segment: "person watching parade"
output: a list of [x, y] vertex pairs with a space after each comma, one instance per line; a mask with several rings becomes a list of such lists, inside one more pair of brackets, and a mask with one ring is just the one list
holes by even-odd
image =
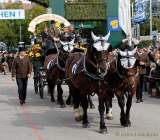
[[25, 49], [24, 47], [20, 47], [19, 50], [19, 55], [13, 60], [12, 67], [12, 80], [15, 81], [15, 78], [17, 83], [18, 88], [18, 92], [20, 105], [26, 104], [25, 103], [27, 92], [27, 86], [28, 78], [32, 77], [31, 76], [32, 66], [30, 61], [28, 57], [26, 56]]
[[1, 61], [1, 63], [3, 67], [4, 71], [4, 75], [7, 75], [8, 65], [7, 61], [8, 55], [6, 51], [2, 54], [1, 58], [2, 56]]

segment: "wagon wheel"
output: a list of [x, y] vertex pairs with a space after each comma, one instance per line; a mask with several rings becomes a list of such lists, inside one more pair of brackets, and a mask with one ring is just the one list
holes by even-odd
[[41, 99], [45, 98], [44, 97], [44, 87], [43, 78], [39, 73], [40, 78], [39, 76], [39, 94]]
[[33, 67], [34, 69], [34, 88], [35, 94], [38, 94], [38, 83], [39, 85], [38, 80], [38, 74], [37, 67], [38, 67], [35, 63]]
[[34, 78], [34, 86], [35, 94], [38, 94], [38, 80], [35, 76]]

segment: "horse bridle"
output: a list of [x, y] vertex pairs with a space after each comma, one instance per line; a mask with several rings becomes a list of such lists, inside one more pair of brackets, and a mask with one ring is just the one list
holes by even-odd
[[91, 61], [86, 59], [86, 56], [84, 56], [83, 61], [84, 61], [83, 66], [83, 72], [88, 76], [95, 80], [104, 80], [104, 78], [107, 74], [108, 73], [108, 69], [106, 68], [104, 73], [103, 73], [99, 75], [93, 74], [89, 72], [88, 71], [86, 67], [86, 61], [87, 61], [93, 66], [97, 69], [98, 69], [98, 66], [96, 65]]

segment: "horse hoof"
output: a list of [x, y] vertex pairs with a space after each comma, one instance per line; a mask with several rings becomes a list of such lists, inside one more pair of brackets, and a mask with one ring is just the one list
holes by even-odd
[[51, 102], [55, 102], [55, 99], [53, 98], [51, 98]]
[[128, 123], [128, 127], [131, 127], [131, 121], [129, 119]]
[[85, 123], [81, 126], [84, 128], [89, 128], [90, 127], [89, 123]]
[[82, 116], [79, 116], [75, 117], [75, 120], [78, 122], [82, 121]]
[[70, 100], [66, 100], [66, 103], [67, 105], [71, 105], [71, 101]]
[[109, 120], [113, 120], [113, 116], [106, 116], [106, 119]]
[[66, 107], [65, 104], [63, 104], [59, 106], [61, 107], [59, 108], [65, 108]]
[[124, 127], [131, 127], [131, 123], [129, 122], [127, 123], [120, 124]]
[[103, 128], [101, 129], [100, 127], [99, 133], [103, 134], [107, 134], [107, 128]]

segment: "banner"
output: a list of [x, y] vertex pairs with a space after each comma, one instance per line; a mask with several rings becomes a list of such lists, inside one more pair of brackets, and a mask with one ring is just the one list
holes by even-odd
[[0, 18], [1, 20], [16, 19], [25, 19], [25, 13], [24, 9], [2, 9], [4, 10], [0, 10]]
[[123, 31], [124, 31], [127, 36], [131, 36], [131, 11], [130, 4], [130, 0], [119, 0], [119, 25]]
[[147, 16], [146, 12], [147, 8], [147, 4], [146, 0], [135, 0], [135, 14], [132, 20], [133, 23], [136, 24], [140, 24], [147, 20]]
[[121, 29], [119, 25], [119, 21], [118, 17], [108, 17], [108, 21], [107, 19], [108, 23], [108, 31], [120, 31]]

